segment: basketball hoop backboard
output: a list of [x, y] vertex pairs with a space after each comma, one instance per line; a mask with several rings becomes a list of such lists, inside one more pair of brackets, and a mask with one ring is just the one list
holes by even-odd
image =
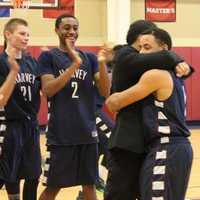
[[[27, 0], [29, 6], [27, 7], [30, 9], [55, 9], [59, 8], [59, 0]], [[0, 9], [3, 8], [13, 8], [13, 4], [12, 0], [0, 0]]]

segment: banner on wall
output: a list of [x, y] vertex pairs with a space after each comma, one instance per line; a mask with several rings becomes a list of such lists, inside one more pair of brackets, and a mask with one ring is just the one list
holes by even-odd
[[0, 8], [0, 17], [10, 17], [10, 9], [8, 8]]
[[[74, 0], [58, 0], [59, 4], [59, 8], [57, 9], [43, 9], [43, 17], [46, 18], [56, 18], [60, 15], [66, 13], [68, 13], [70, 15], [74, 15]], [[44, 3], [49, 3], [52, 1], [50, 0], [43, 0]]]
[[159, 22], [175, 22], [176, 20], [176, 0], [145, 0], [145, 19], [150, 21]]
[[[10, 17], [10, 9], [8, 8], [0, 8], [0, 17]], [[0, 2], [4, 2], [4, 0], [0, 0]]]

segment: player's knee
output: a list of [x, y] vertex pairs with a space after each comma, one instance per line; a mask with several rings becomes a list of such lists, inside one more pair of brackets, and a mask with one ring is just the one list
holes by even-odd
[[39, 198], [39, 200], [54, 200], [55, 199], [57, 195], [60, 190], [60, 188], [54, 188], [49, 187], [45, 188], [45, 189], [42, 193]]
[[23, 195], [23, 199], [34, 200], [38, 199], [37, 198], [37, 191], [38, 183], [38, 179], [29, 179], [31, 180], [27, 179], [29, 180], [26, 179], [24, 183]]

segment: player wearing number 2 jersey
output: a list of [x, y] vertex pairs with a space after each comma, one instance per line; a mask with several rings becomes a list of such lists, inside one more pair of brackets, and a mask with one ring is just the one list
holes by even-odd
[[[40, 197], [40, 200], [54, 200], [61, 187], [68, 187], [82, 184], [83, 188], [84, 198], [87, 200], [96, 200], [95, 188], [94, 185], [98, 176], [98, 153], [97, 144], [98, 140], [95, 121], [95, 82], [102, 96], [108, 95], [109, 87], [109, 81], [107, 72], [104, 64], [103, 55], [99, 61], [100, 64], [98, 69], [98, 62], [96, 57], [93, 53], [84, 52], [75, 48], [75, 42], [78, 36], [78, 21], [75, 17], [67, 15], [61, 15], [56, 19], [55, 28], [57, 34], [59, 38], [59, 47], [43, 52], [38, 59], [42, 70], [42, 86], [43, 92], [49, 97], [49, 119], [47, 135], [48, 156], [46, 160], [43, 183], [47, 186]], [[80, 58], [81, 62], [77, 62]]]

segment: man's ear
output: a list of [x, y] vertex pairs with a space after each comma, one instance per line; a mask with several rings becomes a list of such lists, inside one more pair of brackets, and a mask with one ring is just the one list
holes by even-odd
[[11, 34], [11, 32], [9, 31], [5, 31], [4, 33], [4, 37], [7, 39], [9, 39]]

